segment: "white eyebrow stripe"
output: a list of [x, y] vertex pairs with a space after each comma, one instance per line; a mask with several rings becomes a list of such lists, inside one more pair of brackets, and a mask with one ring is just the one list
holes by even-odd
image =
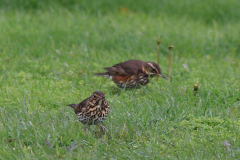
[[153, 68], [159, 73], [159, 72], [151, 63], [147, 63]]
[[100, 97], [102, 97], [96, 94], [94, 94], [95, 96]]

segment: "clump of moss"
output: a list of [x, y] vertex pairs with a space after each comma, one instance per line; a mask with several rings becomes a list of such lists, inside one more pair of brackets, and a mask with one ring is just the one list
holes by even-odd
[[188, 120], [184, 120], [179, 123], [179, 127], [181, 127], [185, 129], [187, 129], [191, 131], [196, 130], [194, 131], [205, 130], [210, 130], [215, 132], [226, 131], [230, 131], [228, 132], [238, 129], [240, 129], [240, 122], [238, 121], [233, 121], [229, 119], [222, 119], [218, 117], [211, 118], [201, 117], [195, 118], [191, 117], [193, 118], [188, 118]]

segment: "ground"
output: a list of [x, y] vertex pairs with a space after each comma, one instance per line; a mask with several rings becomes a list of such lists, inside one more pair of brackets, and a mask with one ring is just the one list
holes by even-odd
[[[240, 83], [240, 40], [239, 36], [240, 21], [240, 3], [236, 0], [223, 1], [223, 0], [200, 1], [184, 0], [180, 3], [176, 0], [170, 1], [149, 0], [146, 4], [145, 0], [131, 1], [118, 1], [100, 0], [96, 1], [78, 0], [40, 1], [22, 0], [14, 1], [2, 0], [0, 4], [0, 88], [0, 108], [1, 112], [0, 121], [0, 159], [55, 159], [59, 158], [68, 159], [240, 159], [240, 93], [239, 89]], [[164, 75], [168, 78], [168, 46], [173, 44], [171, 83], [161, 78], [154, 78], [148, 85], [138, 89], [120, 91], [113, 82], [106, 78], [93, 76], [94, 73], [103, 72], [103, 68], [131, 59], [157, 62], [156, 47], [156, 41], [160, 35], [163, 39], [160, 48], [160, 66]], [[93, 126], [86, 129], [78, 120], [72, 109], [67, 104], [78, 103], [92, 94], [95, 90], [104, 92], [111, 108], [109, 116], [102, 124], [106, 129], [106, 133], [102, 134], [99, 127]], [[231, 145], [230, 149], [224, 146], [224, 139]], [[198, 92], [193, 92], [194, 84], [198, 84]]]

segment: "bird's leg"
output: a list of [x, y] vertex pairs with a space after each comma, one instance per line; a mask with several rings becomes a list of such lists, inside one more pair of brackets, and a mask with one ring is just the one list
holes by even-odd
[[101, 127], [101, 130], [103, 134], [104, 132], [104, 127], [98, 124], [95, 124], [100, 127]]
[[88, 127], [85, 123], [84, 126], [84, 131], [86, 132], [87, 131], [87, 127]]

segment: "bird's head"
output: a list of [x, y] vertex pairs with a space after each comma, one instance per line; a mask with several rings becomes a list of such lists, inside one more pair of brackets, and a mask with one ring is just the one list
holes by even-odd
[[166, 78], [161, 72], [161, 70], [158, 64], [157, 64], [153, 62], [146, 62], [143, 68], [143, 72], [144, 72], [149, 75], [151, 76], [149, 77], [161, 76], [159, 77]]
[[95, 92], [91, 95], [89, 99], [92, 104], [92, 106], [97, 106], [98, 105], [102, 106], [102, 104], [106, 105], [105, 94], [102, 92], [97, 91]]

